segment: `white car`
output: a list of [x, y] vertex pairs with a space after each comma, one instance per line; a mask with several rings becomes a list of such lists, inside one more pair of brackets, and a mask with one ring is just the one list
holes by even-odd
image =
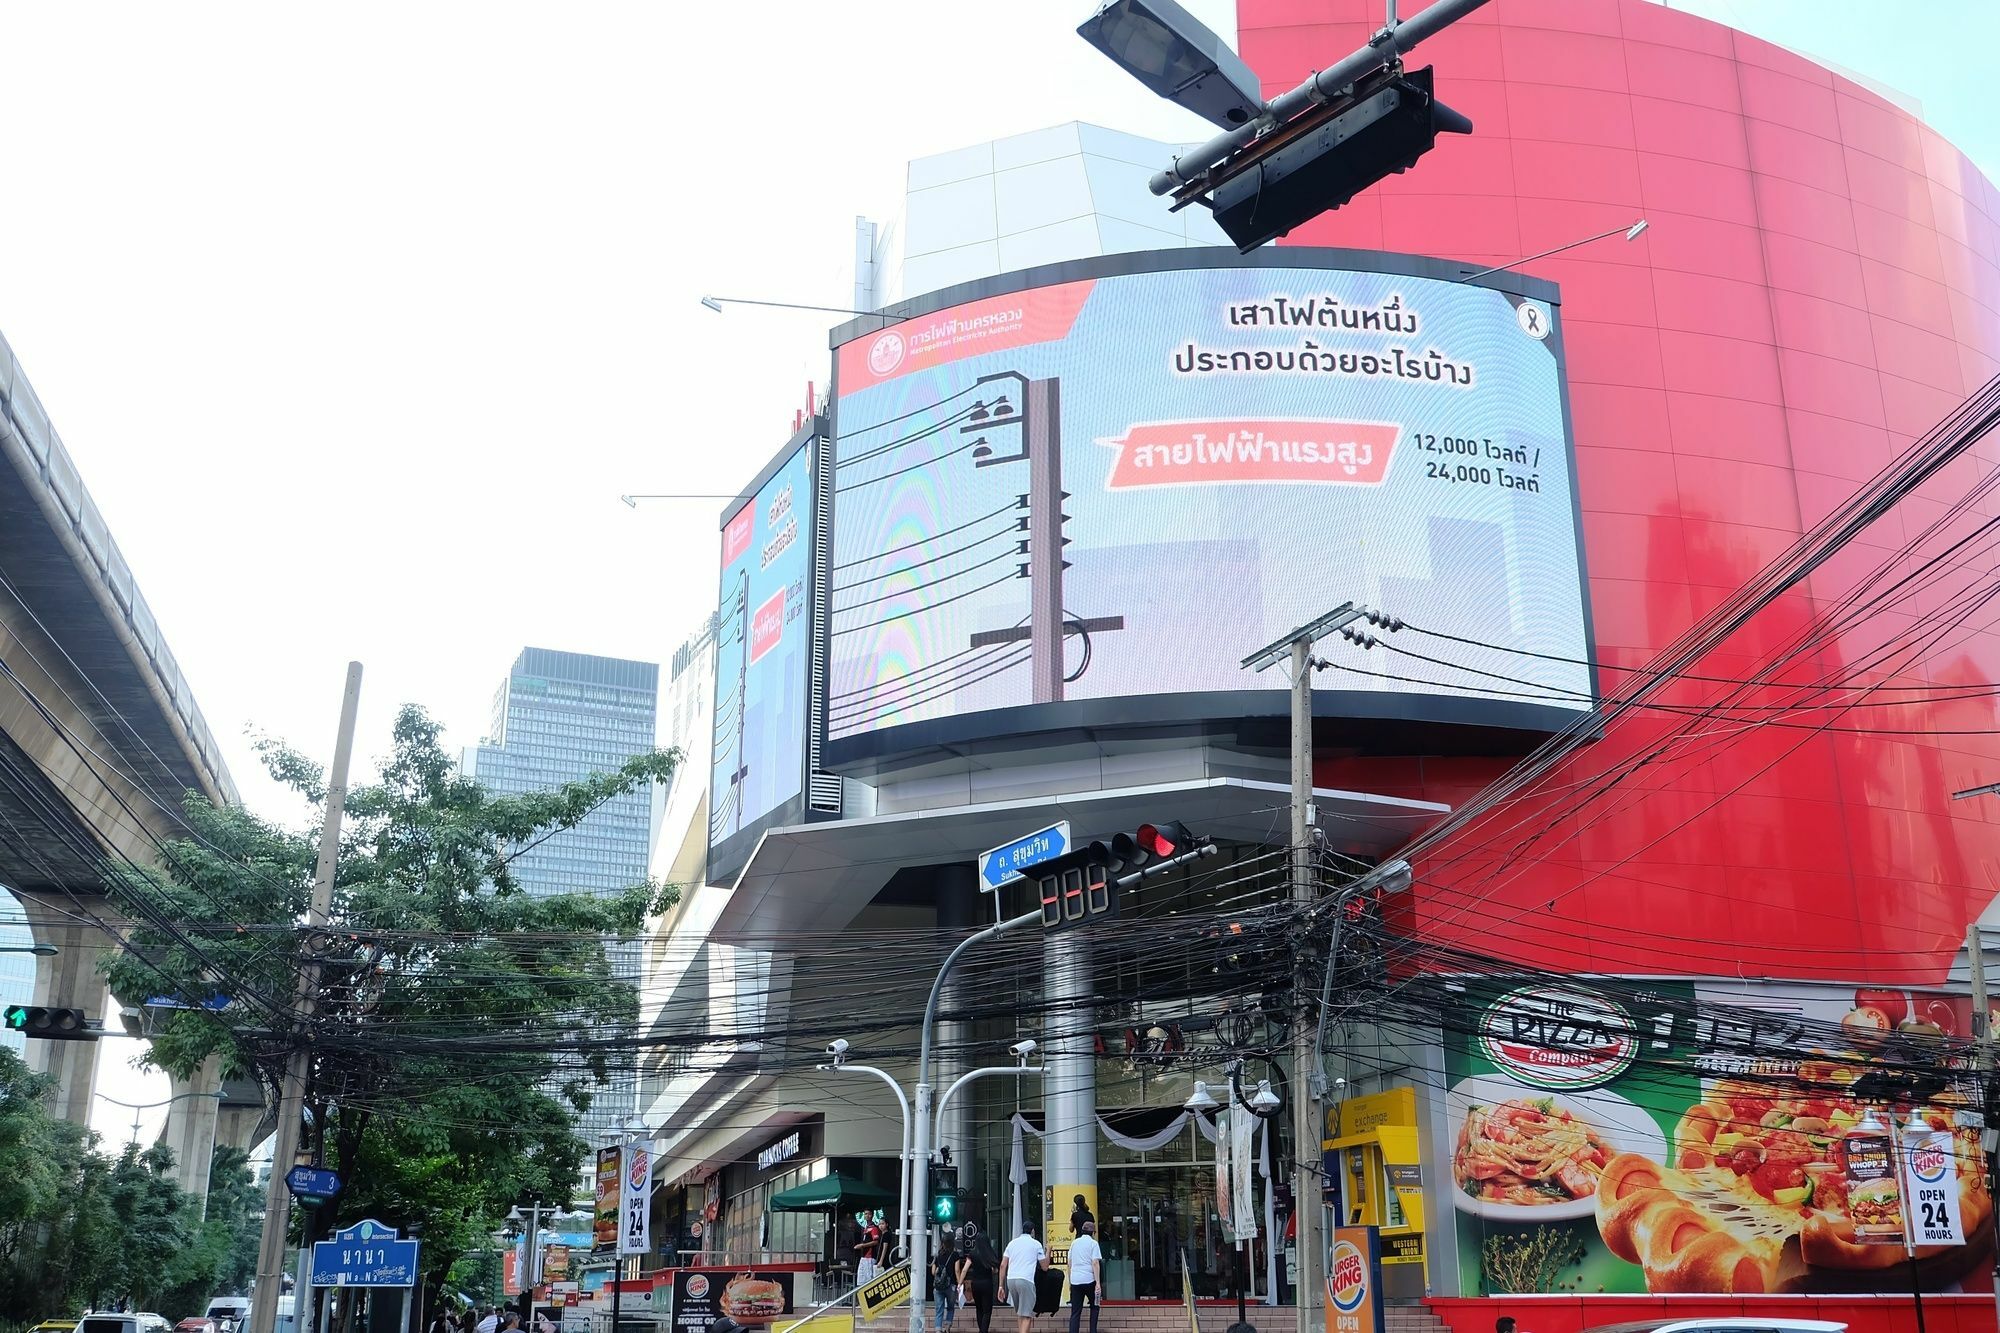
[[88, 1313], [78, 1321], [76, 1333], [171, 1333], [172, 1326], [163, 1316], [152, 1312], [122, 1313]]

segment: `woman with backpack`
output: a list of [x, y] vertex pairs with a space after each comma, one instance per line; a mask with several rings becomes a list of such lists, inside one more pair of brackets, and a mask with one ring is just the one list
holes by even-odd
[[981, 1232], [977, 1224], [968, 1222], [962, 1230], [956, 1276], [962, 1299], [975, 1307], [979, 1333], [991, 1333], [990, 1326], [995, 1299], [999, 1258], [990, 1241]]

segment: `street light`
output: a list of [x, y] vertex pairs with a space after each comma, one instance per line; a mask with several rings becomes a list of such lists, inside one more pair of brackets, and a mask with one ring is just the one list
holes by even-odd
[[1213, 1112], [1221, 1106], [1209, 1091], [1206, 1083], [1202, 1081], [1195, 1081], [1193, 1093], [1184, 1101], [1184, 1109], [1195, 1112]]
[[1628, 226], [1614, 228], [1499, 265], [1479, 270], [1456, 279], [1460, 283], [1468, 283], [1490, 274], [1506, 270], [1623, 233], [1624, 238], [1628, 243], [1637, 239], [1649, 229], [1648, 219], [1641, 218]]
[[739, 498], [731, 494], [689, 493], [658, 493], [654, 494], [622, 494], [617, 498], [629, 508], [637, 509], [640, 500], [729, 500]]
[[38, 942], [26, 946], [0, 945], [0, 953], [9, 953], [28, 954], [39, 957], [53, 957], [60, 953], [59, 947], [52, 944]]
[[1076, 32], [1158, 96], [1178, 104], [1225, 130], [1244, 125], [1264, 111], [1258, 77], [1228, 43], [1172, 0], [1107, 0]]
[[744, 305], [774, 308], [869, 316], [894, 321], [898, 321], [908, 317], [884, 312], [849, 308], [758, 300], [743, 298], [725, 298], [706, 295], [700, 298], [701, 306], [721, 314], [725, 305]]
[[913, 1163], [912, 1150], [912, 1118], [909, 1100], [900, 1084], [884, 1070], [877, 1067], [846, 1063], [851, 1046], [845, 1038], [835, 1038], [826, 1048], [830, 1060], [814, 1067], [820, 1072], [848, 1072], [868, 1074], [885, 1083], [896, 1096], [902, 1115], [902, 1136], [899, 1157], [900, 1174], [898, 1235], [907, 1254], [914, 1225], [910, 1207], [910, 1192]]

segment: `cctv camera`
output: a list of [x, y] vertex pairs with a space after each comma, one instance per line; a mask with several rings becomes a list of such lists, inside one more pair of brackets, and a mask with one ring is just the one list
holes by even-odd
[[837, 1059], [844, 1056], [848, 1052], [850, 1044], [846, 1039], [836, 1039], [827, 1045], [826, 1052]]
[[1025, 1058], [1033, 1053], [1037, 1048], [1037, 1041], [1025, 1038], [1012, 1045], [1009, 1049], [1011, 1054], [1021, 1058]]

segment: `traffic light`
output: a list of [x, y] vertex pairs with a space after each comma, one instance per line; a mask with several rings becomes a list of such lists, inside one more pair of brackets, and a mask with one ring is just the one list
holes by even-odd
[[6, 1030], [17, 1032], [31, 1038], [96, 1041], [101, 1035], [101, 1030], [92, 1027], [83, 1009], [22, 1005], [7, 1005], [0, 1013]]
[[954, 1224], [958, 1217], [958, 1168], [951, 1166], [932, 1165], [929, 1169], [930, 1193], [930, 1213], [932, 1221], [943, 1224]]
[[1195, 835], [1182, 822], [1169, 822], [1141, 824], [1137, 829], [1090, 842], [1075, 851], [1033, 868], [1027, 873], [1036, 885], [1044, 929], [1063, 929], [1094, 917], [1117, 914], [1120, 889], [1195, 858], [1216, 853], [1212, 840]]
[[1392, 66], [1357, 81], [1349, 97], [1322, 103], [1246, 146], [1233, 158], [1217, 166], [1210, 176], [1217, 182], [1207, 195], [1217, 225], [1245, 253], [1342, 204], [1389, 175], [1405, 171], [1434, 146], [1439, 132], [1472, 133], [1472, 122], [1434, 99], [1432, 67], [1406, 71]]

